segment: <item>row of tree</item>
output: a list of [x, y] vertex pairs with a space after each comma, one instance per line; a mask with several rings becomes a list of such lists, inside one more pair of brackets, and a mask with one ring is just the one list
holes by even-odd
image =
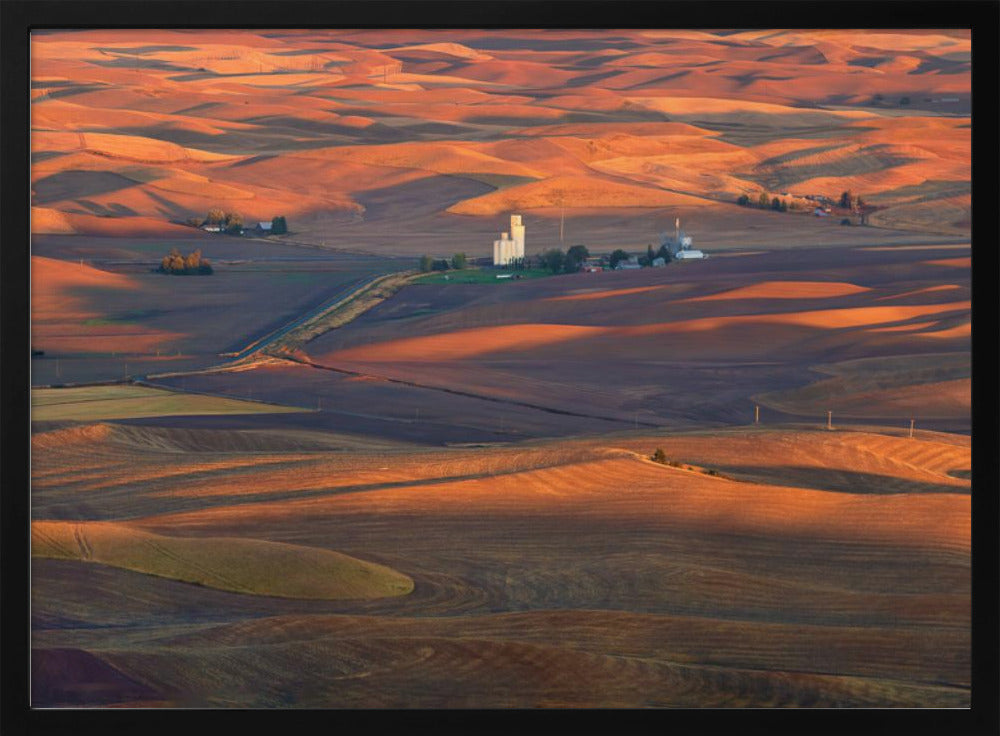
[[[587, 246], [578, 244], [571, 247], [565, 252], [557, 248], [547, 250], [537, 256], [512, 260], [505, 268], [511, 270], [523, 270], [531, 266], [547, 270], [554, 274], [579, 272], [590, 256]], [[468, 267], [468, 260], [465, 253], [457, 253], [450, 259], [435, 259], [428, 255], [420, 256], [419, 267], [421, 272], [444, 271], [451, 269], [460, 270]], [[647, 245], [647, 253], [637, 259], [641, 266], [651, 266], [656, 258], [661, 258], [666, 262], [673, 260], [669, 249], [665, 244], [655, 251], [652, 245]], [[607, 258], [607, 265], [614, 270], [620, 262], [631, 260], [631, 254], [622, 249], [617, 249]]]
[[465, 253], [461, 252], [453, 255], [450, 261], [446, 259], [434, 259], [428, 255], [421, 256], [419, 263], [420, 272], [445, 271], [450, 269], [461, 270], [467, 268], [468, 264], [468, 259]]
[[[787, 201], [776, 197], [768, 198], [767, 193], [762, 191], [757, 198], [753, 200], [745, 193], [736, 200], [738, 205], [785, 212], [790, 208]], [[855, 211], [861, 210], [867, 205], [860, 195], [855, 195], [849, 190], [841, 193], [838, 203], [839, 208]]]
[[551, 249], [542, 253], [539, 258], [539, 265], [554, 274], [559, 273], [574, 273], [579, 271], [589, 256], [589, 250], [583, 245], [573, 245], [565, 253], [560, 249]]
[[209, 260], [202, 257], [200, 250], [195, 250], [184, 257], [175, 247], [162, 260], [157, 272], [178, 275], [205, 275], [213, 273], [213, 269]]
[[854, 211], [860, 210], [866, 206], [866, 204], [860, 195], [855, 195], [849, 190], [848, 190], [841, 193], [838, 203], [840, 208], [847, 209]]
[[241, 234], [243, 229], [243, 219], [241, 214], [237, 212], [226, 212], [219, 208], [211, 208], [202, 222], [200, 226], [204, 226], [219, 227], [225, 232], [232, 234]]
[[[193, 227], [201, 227], [206, 226], [219, 228], [224, 232], [236, 235], [242, 234], [244, 227], [243, 216], [237, 212], [228, 212], [216, 207], [209, 209], [205, 218], [191, 218], [186, 222]], [[271, 234], [284, 234], [288, 233], [286, 218], [280, 215], [272, 218], [271, 223]]]
[[[645, 267], [652, 266], [654, 261], [658, 258], [662, 258], [666, 264], [674, 260], [671, 251], [665, 244], [661, 245], [659, 249], [654, 250], [652, 244], [647, 244], [647, 250], [645, 256], [639, 256], [637, 260], [640, 266]], [[622, 249], [616, 249], [609, 257], [608, 264], [611, 269], [615, 269], [623, 261], [628, 261], [632, 258], [632, 254]]]
[[769, 209], [783, 212], [788, 211], [789, 207], [787, 201], [777, 197], [769, 198], [766, 192], [762, 191], [754, 201], [746, 194], [741, 195], [737, 200], [737, 204], [744, 206], [753, 207], [761, 209]]

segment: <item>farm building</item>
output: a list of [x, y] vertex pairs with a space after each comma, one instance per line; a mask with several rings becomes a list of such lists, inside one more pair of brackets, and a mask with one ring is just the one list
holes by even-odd
[[260, 235], [267, 235], [271, 234], [272, 230], [272, 224], [270, 221], [268, 222], [259, 221], [253, 229], [253, 233]]
[[510, 215], [510, 232], [503, 232], [500, 239], [493, 242], [493, 266], [505, 266], [516, 260], [523, 259], [525, 255], [525, 228], [521, 220], [521, 215]]
[[688, 259], [700, 259], [706, 257], [702, 251], [692, 248], [693, 238], [680, 229], [680, 222], [679, 218], [675, 220], [675, 232], [672, 236], [666, 233], [661, 235], [661, 247], [666, 247], [673, 259], [687, 260]]

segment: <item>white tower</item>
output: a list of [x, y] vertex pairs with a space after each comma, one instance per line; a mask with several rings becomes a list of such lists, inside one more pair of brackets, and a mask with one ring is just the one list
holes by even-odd
[[514, 255], [515, 258], [523, 258], [525, 247], [525, 228], [522, 222], [521, 215], [516, 215], [512, 214], [510, 217], [510, 235], [512, 240], [517, 244]]

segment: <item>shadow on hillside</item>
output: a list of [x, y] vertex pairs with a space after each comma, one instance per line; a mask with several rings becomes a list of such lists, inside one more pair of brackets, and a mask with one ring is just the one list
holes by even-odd
[[782, 486], [848, 493], [882, 495], [913, 493], [925, 494], [932, 493], [967, 494], [971, 492], [968, 486], [918, 481], [886, 475], [845, 470], [802, 466], [769, 466], [721, 465], [716, 467], [722, 472], [739, 480]]

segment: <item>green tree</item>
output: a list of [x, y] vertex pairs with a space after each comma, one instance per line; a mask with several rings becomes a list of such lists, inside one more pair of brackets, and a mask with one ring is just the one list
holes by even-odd
[[622, 249], [616, 249], [609, 258], [609, 265], [611, 269], [615, 269], [620, 261], [626, 261], [630, 258], [630, 254]]
[[659, 249], [656, 254], [656, 256], [664, 259], [664, 261], [668, 263], [672, 261], [672, 255], [670, 250], [668, 246], [664, 244]]
[[577, 244], [570, 247], [567, 252], [565, 259], [565, 270], [568, 272], [575, 272], [579, 271], [582, 265], [590, 255], [586, 246]]
[[742, 194], [737, 200], [737, 204], [741, 206], [748, 206], [750, 201], [748, 195]]
[[430, 272], [433, 267], [433, 260], [430, 256], [425, 254], [426, 255], [422, 255], [419, 261], [419, 268], [421, 272]]
[[562, 250], [558, 249], [550, 249], [542, 253], [541, 258], [542, 266], [548, 270], [555, 274], [561, 271], [565, 265], [566, 257]]
[[445, 259], [435, 259], [432, 264], [432, 269], [435, 271], [447, 271], [450, 266], [449, 261]]
[[214, 207], [209, 209], [204, 224], [220, 226], [225, 222], [226, 214], [220, 208]]
[[652, 265], [652, 261], [655, 259], [655, 254], [652, 245], [648, 243], [647, 248], [646, 261], [647, 265]]
[[453, 255], [451, 262], [451, 267], [456, 270], [461, 270], [467, 268], [467, 257], [464, 252], [460, 252]]
[[654, 453], [652, 457], [652, 461], [662, 464], [667, 464], [667, 459], [664, 450], [661, 448], [657, 448]]
[[766, 192], [761, 191], [758, 198], [758, 206], [762, 209], [767, 209], [769, 205], [768, 197]]
[[787, 212], [789, 208], [788, 202], [785, 200], [781, 200], [780, 203], [780, 211], [785, 212]]
[[774, 197], [771, 202], [771, 209], [777, 211], [781, 211], [781, 201], [778, 197]]
[[272, 218], [271, 225], [271, 233], [276, 235], [287, 234], [287, 227], [286, 218], [283, 216], [276, 216]]
[[854, 196], [851, 191], [847, 191], [843, 191], [841, 195], [838, 203], [841, 208], [848, 209], [852, 209], [854, 201]]

